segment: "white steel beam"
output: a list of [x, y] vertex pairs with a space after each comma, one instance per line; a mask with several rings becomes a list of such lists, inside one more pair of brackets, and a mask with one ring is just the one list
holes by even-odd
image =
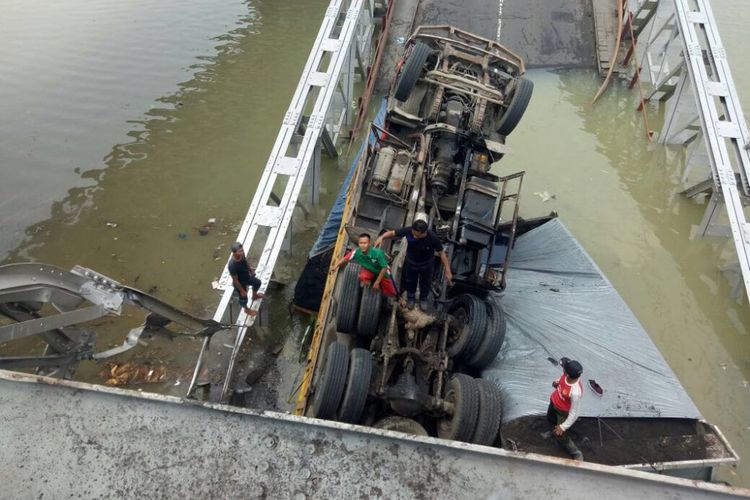
[[[747, 293], [750, 298], [750, 227], [745, 216], [735, 176], [735, 167], [740, 172], [746, 194], [748, 189], [747, 181], [750, 162], [747, 151], [742, 147], [749, 139], [747, 128], [734, 85], [729, 66], [710, 5], [706, 0], [693, 0], [694, 9], [688, 0], [674, 0], [686, 64], [691, 78], [696, 107], [701, 118], [700, 122], [717, 182], [717, 187], [722, 196], [728, 215], [731, 233], [735, 246]], [[716, 97], [720, 98], [726, 108], [727, 113], [717, 107]], [[707, 55], [708, 62], [704, 60], [704, 49]]]
[[[345, 67], [348, 74], [343, 77], [351, 80], [352, 48], [365, 0], [331, 0], [272, 150], [237, 238], [250, 256], [256, 245], [255, 237], [261, 227], [268, 231], [256, 264], [256, 275], [262, 282], [259, 292], [265, 292], [281, 249], [310, 164], [315, 157], [333, 98]], [[236, 323], [238, 327], [222, 392], [222, 400], [226, 398], [237, 353], [254, 318], [240, 311]], [[223, 293], [213, 318], [224, 321], [234, 292], [226, 265], [218, 284]], [[292, 140], [299, 130], [304, 115], [309, 116], [301, 141], [296, 147], [292, 146]], [[279, 189], [278, 183], [283, 185], [279, 204], [269, 204], [274, 188]], [[188, 395], [192, 393], [201, 364], [199, 358]], [[344, 98], [344, 108], [350, 105], [352, 96], [350, 91]], [[255, 301], [250, 308], [258, 312], [260, 301]], [[322, 63], [327, 55], [327, 65]], [[202, 358], [207, 342], [201, 353]]]
[[[706, 166], [710, 167], [714, 185], [703, 220], [697, 233], [704, 235], [726, 234], [733, 239], [746, 291], [750, 298], [750, 228], [743, 209], [743, 203], [750, 194], [750, 153], [746, 146], [750, 141], [750, 137], [712, 10], [708, 0], [661, 0], [656, 4], [649, 0], [630, 0], [630, 8], [644, 18], [649, 17], [648, 37], [639, 59], [645, 67], [641, 74], [649, 77], [651, 85], [648, 95], [649, 99], [665, 100], [667, 105], [659, 142], [686, 145], [692, 149], [682, 176], [683, 182], [687, 181], [692, 169], [698, 162], [693, 156], [698, 149], [707, 155]], [[716, 223], [724, 204], [730, 225], [720, 228]], [[645, 24], [639, 28], [646, 34]], [[695, 141], [703, 143], [699, 149]]]

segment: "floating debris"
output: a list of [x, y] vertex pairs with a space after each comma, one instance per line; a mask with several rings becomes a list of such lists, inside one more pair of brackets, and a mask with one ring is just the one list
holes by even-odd
[[214, 228], [216, 224], [216, 218], [209, 218], [206, 224], [205, 224], [198, 229], [200, 235], [203, 236], [207, 235], [210, 231], [210, 230]]
[[132, 362], [122, 363], [106, 363], [103, 370], [98, 374], [105, 379], [104, 384], [108, 386], [115, 386], [136, 385], [161, 382], [167, 379], [168, 370], [165, 365], [139, 364]]
[[105, 221], [105, 225], [112, 228], [117, 228], [119, 224], [114, 222], [109, 221]]
[[551, 200], [556, 199], [556, 195], [554, 194], [550, 194], [547, 190], [540, 192], [534, 192], [533, 194], [540, 197], [542, 201], [543, 202], [547, 202]]

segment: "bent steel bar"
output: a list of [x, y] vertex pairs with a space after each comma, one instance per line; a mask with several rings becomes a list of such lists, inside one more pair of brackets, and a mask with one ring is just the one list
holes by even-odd
[[29, 320], [0, 327], [0, 342], [4, 342], [30, 336], [99, 318], [107, 314], [108, 310], [104, 307], [100, 305], [92, 306], [61, 313], [50, 317], [43, 317]]
[[[208, 336], [227, 327], [214, 321], [197, 318], [139, 290], [122, 285], [116, 281], [89, 269], [77, 266], [70, 272], [49, 265], [25, 263], [0, 266], [0, 305], [28, 302], [50, 303], [61, 313], [54, 315], [37, 317], [27, 314], [22, 318], [6, 308], [6, 315], [20, 321], [0, 327], [0, 342], [41, 334], [102, 317], [108, 314], [121, 314], [122, 304], [129, 304], [145, 309], [198, 333], [188, 333], [187, 335]], [[92, 355], [90, 345], [78, 345], [79, 355], [85, 353], [85, 358], [101, 359], [118, 354], [135, 346], [146, 325], [130, 330], [126, 340], [121, 346]], [[31, 358], [5, 359], [10, 363], [29, 365]], [[40, 357], [38, 367], [53, 362], [56, 357]], [[59, 360], [69, 360], [63, 356]]]
[[211, 319], [205, 319], [194, 316], [179, 309], [151, 295], [137, 289], [123, 285], [109, 278], [90, 269], [79, 266], [75, 266], [71, 272], [88, 278], [94, 282], [109, 286], [122, 294], [122, 299], [133, 305], [155, 313], [196, 332], [200, 332], [205, 335], [209, 335], [219, 330], [225, 329], [226, 325], [221, 324]]

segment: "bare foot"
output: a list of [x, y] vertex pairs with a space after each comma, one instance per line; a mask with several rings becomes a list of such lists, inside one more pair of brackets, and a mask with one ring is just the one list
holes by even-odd
[[254, 293], [252, 298], [254, 299], [252, 300], [256, 300], [262, 298], [263, 298], [266, 296], [262, 293], [258, 292], [259, 293]]

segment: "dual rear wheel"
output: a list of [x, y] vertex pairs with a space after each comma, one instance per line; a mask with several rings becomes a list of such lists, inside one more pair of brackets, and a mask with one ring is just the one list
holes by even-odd
[[446, 387], [445, 399], [452, 407], [452, 412], [437, 423], [437, 435], [442, 438], [489, 446], [495, 442], [500, 427], [502, 414], [499, 389], [492, 381], [481, 379], [476, 379], [464, 374], [455, 374]]
[[369, 287], [363, 287], [360, 282], [359, 275], [361, 268], [360, 264], [349, 263], [344, 270], [336, 314], [337, 331], [342, 333], [353, 334], [364, 337], [371, 338], [377, 334], [381, 313], [383, 298], [382, 293]]
[[330, 419], [351, 423], [358, 423], [362, 415], [369, 390], [372, 373], [372, 355], [367, 349], [356, 348], [349, 351], [347, 346], [339, 342], [334, 342], [328, 346], [324, 366], [313, 397], [312, 414], [315, 418]]
[[448, 340], [448, 355], [458, 363], [479, 370], [486, 368], [495, 360], [504, 342], [506, 327], [505, 315], [499, 303], [491, 299], [483, 300], [471, 294], [462, 294], [455, 299], [449, 311], [455, 320], [450, 330], [451, 334]]

